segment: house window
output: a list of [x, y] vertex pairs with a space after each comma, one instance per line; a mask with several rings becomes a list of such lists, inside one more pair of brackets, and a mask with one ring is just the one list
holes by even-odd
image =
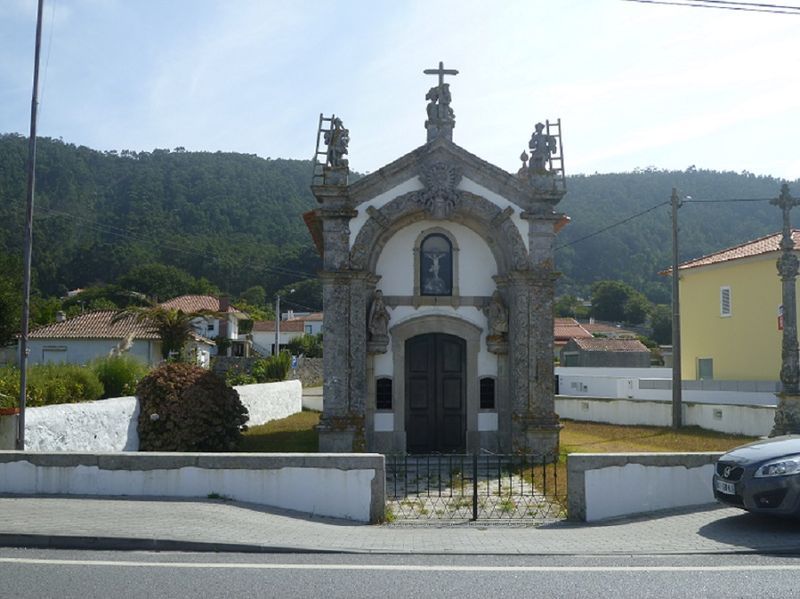
[[304, 325], [305, 334], [311, 335], [313, 330], [313, 325], [307, 324]]
[[698, 380], [713, 380], [713, 358], [699, 358], [697, 363], [698, 375]]
[[435, 233], [426, 237], [423, 241], [420, 248], [420, 289], [422, 295], [447, 296], [452, 295], [453, 281], [453, 254], [451, 242], [443, 234]]
[[207, 321], [207, 330], [209, 333], [214, 332], [215, 328], [215, 322], [214, 320], [211, 320]]
[[376, 380], [376, 406], [377, 410], [392, 410], [392, 379], [383, 377]]
[[731, 288], [728, 286], [724, 286], [720, 288], [720, 317], [728, 317], [732, 315], [731, 294]]
[[485, 377], [480, 379], [479, 385], [480, 397], [480, 410], [495, 410], [495, 379], [490, 377]]

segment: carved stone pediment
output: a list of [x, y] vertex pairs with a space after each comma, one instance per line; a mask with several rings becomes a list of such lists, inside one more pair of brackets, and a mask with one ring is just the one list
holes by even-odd
[[456, 189], [462, 178], [462, 172], [458, 166], [445, 162], [435, 162], [422, 167], [419, 174], [420, 180], [426, 188], [416, 193], [415, 199], [434, 219], [446, 219], [461, 202], [461, 193]]

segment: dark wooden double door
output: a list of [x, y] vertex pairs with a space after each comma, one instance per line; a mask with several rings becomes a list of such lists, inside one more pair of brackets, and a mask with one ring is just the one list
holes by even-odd
[[466, 342], [457, 336], [439, 333], [432, 333], [409, 338], [405, 344], [406, 434], [407, 452], [412, 453], [436, 453], [461, 452], [465, 451], [466, 381]]

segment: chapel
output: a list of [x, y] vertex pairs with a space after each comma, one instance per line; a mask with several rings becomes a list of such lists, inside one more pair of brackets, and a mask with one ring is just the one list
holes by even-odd
[[443, 78], [459, 73], [440, 64], [423, 72], [439, 79], [425, 97], [427, 143], [350, 184], [347, 152], [349, 133], [340, 118], [320, 116], [313, 190], [319, 206], [304, 216], [323, 258], [324, 402], [319, 428], [321, 452], [442, 453], [557, 453], [560, 425], [554, 409], [554, 239], [568, 218], [554, 209], [565, 193], [560, 121], [536, 123], [518, 173], [511, 174], [483, 160], [453, 142], [455, 118], [449, 84]]

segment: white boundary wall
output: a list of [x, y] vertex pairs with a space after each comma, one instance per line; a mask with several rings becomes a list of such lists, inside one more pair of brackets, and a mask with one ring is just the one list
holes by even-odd
[[[578, 421], [594, 422], [627, 425], [671, 426], [672, 419], [671, 402], [579, 397], [556, 396], [555, 408], [560, 417]], [[683, 401], [683, 424], [725, 433], [753, 436], [765, 436], [770, 433], [774, 422], [775, 406], [693, 403]]]
[[[138, 451], [139, 443], [137, 424], [139, 413], [138, 402], [135, 397], [124, 397], [72, 404], [63, 404], [26, 409], [26, 450], [44, 452], [97, 452]], [[248, 426], [254, 426], [289, 416], [302, 410], [302, 385], [298, 380], [285, 382], [237, 386], [241, 401], [249, 413]], [[0, 449], [13, 449], [15, 437], [15, 426], [6, 421], [16, 421], [16, 416], [0, 417]]]
[[715, 463], [722, 453], [639, 453], [635, 454], [569, 454], [568, 459], [568, 513], [571, 520], [591, 522], [673, 508], [696, 506], [715, 503], [712, 488], [712, 479]]
[[304, 512], [311, 515], [342, 518], [364, 522], [379, 522], [383, 518], [385, 506], [385, 477], [384, 456], [377, 454], [221, 454], [199, 453], [45, 453], [0, 451], [0, 493], [38, 495], [47, 494], [105, 496], [142, 496], [204, 498], [216, 494], [232, 500]]
[[[672, 369], [666, 368], [600, 368], [578, 367], [556, 367], [555, 373], [558, 378], [559, 394], [576, 397], [610, 398], [661, 401], [670, 401]], [[698, 403], [775, 406], [777, 402], [776, 395], [780, 384], [776, 381], [729, 381], [715, 380], [705, 381], [683, 380], [682, 385], [682, 396], [684, 401]]]

